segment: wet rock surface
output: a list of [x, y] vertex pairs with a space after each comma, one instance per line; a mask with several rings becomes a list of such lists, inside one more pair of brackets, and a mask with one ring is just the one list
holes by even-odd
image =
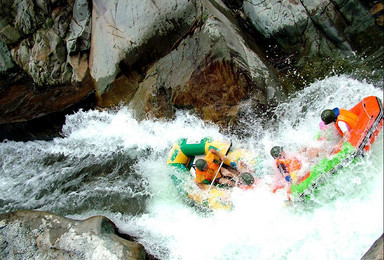
[[364, 260], [379, 260], [383, 259], [384, 256], [383, 245], [384, 242], [383, 233], [373, 244], [370, 248], [364, 255], [361, 259]]
[[[20, 0], [18, 1], [1, 1], [0, 6], [0, 66], [0, 124], [26, 121], [63, 110], [80, 102], [94, 91], [89, 72], [88, 63], [83, 57], [88, 57], [90, 41], [90, 23], [84, 16], [90, 20], [90, 9], [86, 10], [84, 5], [87, 1], [63, 1], [40, 1]], [[70, 59], [73, 55], [78, 58]], [[88, 45], [84, 42], [88, 41]]]
[[0, 258], [3, 259], [149, 259], [142, 245], [124, 238], [119, 235], [116, 231], [116, 227], [112, 221], [105, 217], [101, 216], [92, 217], [82, 221], [70, 219], [46, 212], [36, 211], [28, 211], [24, 210], [0, 215]]
[[[254, 107], [266, 109], [274, 106], [293, 92], [317, 78], [327, 76], [331, 71], [357, 73], [350, 61], [365, 58], [366, 62], [355, 63], [359, 68], [358, 75], [366, 76], [373, 70], [381, 71], [383, 31], [382, 20], [383, 7], [380, 1], [353, 0], [349, 1], [269, 1], [249, 0], [239, 1], [201, 0], [170, 2], [162, 2], [147, 0], [138, 2], [112, 1], [43, 1], [19, 0], [1, 2], [0, 15], [0, 123], [21, 122], [62, 110], [78, 102], [95, 90], [98, 106], [103, 107], [113, 107], [122, 103], [128, 105], [137, 112], [138, 118], [159, 117], [172, 118], [176, 109], [192, 110], [204, 119], [212, 121], [225, 127], [236, 123], [242, 103], [252, 101]], [[379, 83], [382, 76], [379, 71], [373, 76]]]

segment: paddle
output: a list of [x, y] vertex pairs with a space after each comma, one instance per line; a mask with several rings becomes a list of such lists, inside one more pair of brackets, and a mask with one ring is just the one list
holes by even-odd
[[[220, 164], [218, 169], [209, 187], [207, 191], [207, 195], [208, 194], [218, 174], [224, 162], [223, 160]], [[231, 141], [229, 146], [225, 154], [225, 156], [227, 156], [232, 146], [232, 141]]]

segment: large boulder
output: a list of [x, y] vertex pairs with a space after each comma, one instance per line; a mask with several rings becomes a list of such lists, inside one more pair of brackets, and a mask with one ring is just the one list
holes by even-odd
[[123, 238], [116, 233], [116, 227], [112, 221], [105, 217], [99, 216], [92, 217], [82, 221], [62, 217], [48, 212], [32, 211], [23, 210], [17, 212], [2, 214], [0, 216], [0, 259], [12, 259], [16, 256], [17, 259], [114, 259], [146, 259], [146, 253], [142, 245]]
[[[92, 36], [90, 63], [91, 74], [96, 84], [96, 92], [100, 99], [100, 104], [104, 106], [112, 106], [124, 99], [124, 96], [114, 97], [110, 92], [111, 88], [120, 89], [124, 87], [128, 93], [133, 92], [137, 89], [137, 84], [145, 73], [146, 68], [155, 61], [166, 54], [181, 36], [185, 34], [194, 23], [201, 12], [197, 1], [182, 0], [177, 2], [167, 1], [153, 1], [149, 0], [137, 1], [129, 1], [113, 0], [109, 1], [95, 0], [93, 5], [92, 22]], [[121, 86], [128, 82], [132, 82], [127, 86]], [[118, 79], [122, 76], [127, 79]], [[116, 78], [118, 82], [114, 85]]]
[[91, 7], [88, 1], [81, 0], [71, 1], [41, 1], [23, 0], [13, 1], [7, 0], [0, 3], [0, 89], [0, 124], [25, 121], [65, 109], [83, 100], [93, 92], [93, 86], [89, 72], [88, 61], [90, 41], [90, 23]]
[[[122, 101], [126, 102], [136, 113], [139, 119], [150, 117], [172, 117], [175, 108], [192, 109], [205, 119], [225, 125], [235, 120], [241, 102], [252, 97], [260, 104], [265, 106], [285, 97], [279, 86], [276, 73], [263, 58], [252, 41], [246, 39], [230, 10], [220, 1], [191, 1], [163, 4], [155, 7], [153, 1], [145, 1], [123, 5], [120, 0], [102, 5], [94, 4], [93, 33], [97, 37], [92, 38], [91, 57], [91, 73], [96, 82], [96, 87], [99, 103], [106, 106], [115, 105]], [[143, 6], [152, 6], [145, 12], [154, 12], [152, 20], [146, 20], [144, 25], [141, 16], [136, 15]], [[134, 13], [127, 18], [119, 13]], [[111, 12], [117, 3], [119, 12]], [[180, 29], [177, 34], [172, 33], [175, 27]], [[148, 54], [143, 59], [139, 59], [144, 53]]]
[[383, 39], [382, 29], [375, 25], [375, 19], [365, 5], [363, 1], [357, 0], [340, 0], [336, 1], [326, 0], [304, 0], [300, 1], [296, 0], [284, 1], [274, 0], [270, 1], [254, 0], [244, 0], [243, 5], [244, 12], [251, 21], [254, 26], [264, 37], [275, 39], [281, 47], [291, 53], [295, 53], [300, 58], [305, 58], [319, 56], [324, 56], [329, 58], [354, 56], [356, 52], [373, 52], [376, 48], [380, 47]]

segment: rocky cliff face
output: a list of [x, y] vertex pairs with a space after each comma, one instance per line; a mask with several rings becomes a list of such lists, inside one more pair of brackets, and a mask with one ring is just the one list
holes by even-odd
[[[88, 96], [93, 90], [89, 73], [87, 53], [90, 45], [90, 20], [89, 16], [91, 5], [84, 1], [50, 1], [18, 0], [20, 1], [1, 1], [0, 6], [0, 66], [0, 123], [18, 122], [27, 120], [64, 109], [78, 102]], [[88, 21], [84, 18], [88, 10]]]
[[[379, 61], [383, 51], [383, 7], [381, 1], [355, 0], [329, 0], [325, 1], [293, 0], [288, 1], [234, 0], [131, 1], [111, 0], [95, 0], [91, 3], [85, 0], [21, 0], [15, 1], [5, 0], [0, 3], [0, 124], [27, 120], [57, 111], [79, 102], [95, 90], [99, 107], [112, 107], [123, 102], [135, 111], [138, 118], [159, 117], [172, 117], [176, 109], [189, 109], [206, 119], [226, 126], [235, 123], [244, 100], [251, 100], [254, 107], [264, 109], [282, 100], [290, 93], [315, 77], [327, 76], [331, 68], [341, 71], [347, 66], [345, 59], [365, 55]], [[380, 69], [382, 65], [371, 62], [373, 69]]]

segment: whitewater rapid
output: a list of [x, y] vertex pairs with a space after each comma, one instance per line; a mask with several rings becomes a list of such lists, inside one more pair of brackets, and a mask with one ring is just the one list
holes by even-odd
[[235, 190], [233, 194], [234, 210], [229, 212], [221, 211], [205, 214], [185, 204], [178, 194], [170, 178], [172, 169], [165, 164], [171, 146], [178, 138], [187, 137], [198, 139], [208, 136], [221, 140], [230, 140], [252, 151], [262, 159], [262, 168], [258, 174], [267, 178], [274, 173], [274, 163], [268, 152], [275, 145], [281, 145], [294, 152], [306, 146], [314, 145], [314, 137], [319, 131], [320, 114], [323, 109], [337, 107], [350, 108], [366, 96], [373, 95], [383, 99], [383, 91], [366, 82], [357, 81], [346, 76], [334, 76], [315, 82], [275, 108], [275, 122], [264, 122], [249, 112], [243, 136], [222, 133], [216, 125], [206, 123], [185, 111], [179, 111], [173, 121], [153, 120], [137, 121], [130, 110], [124, 107], [109, 111], [81, 111], [67, 117], [62, 130], [62, 137], [49, 141], [16, 142], [6, 141], [0, 143], [0, 213], [21, 209], [46, 210], [74, 218], [83, 219], [95, 215], [105, 215], [114, 221], [121, 232], [130, 234], [138, 238], [148, 252], [161, 259], [360, 259], [373, 243], [383, 232], [383, 131], [379, 135], [370, 152], [356, 164], [345, 168], [326, 185], [315, 199], [305, 204], [287, 206], [285, 193], [273, 194], [266, 185], [250, 191]]

